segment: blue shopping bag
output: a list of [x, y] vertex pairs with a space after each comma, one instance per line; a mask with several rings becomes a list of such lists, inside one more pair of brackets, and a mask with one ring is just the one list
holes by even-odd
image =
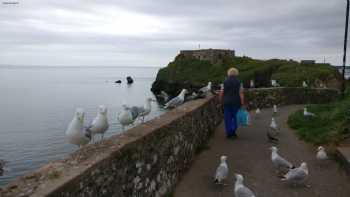
[[240, 126], [248, 126], [249, 124], [249, 119], [250, 119], [248, 111], [244, 108], [240, 108], [237, 114], [237, 125]]

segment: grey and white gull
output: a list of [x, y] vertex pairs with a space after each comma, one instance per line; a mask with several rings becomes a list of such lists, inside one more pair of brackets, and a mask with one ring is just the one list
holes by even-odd
[[235, 174], [236, 182], [235, 181], [234, 192], [234, 196], [237, 197], [255, 197], [255, 194], [249, 188], [245, 186], [243, 182], [244, 180], [243, 176], [239, 174]]
[[173, 98], [168, 102], [165, 104], [165, 108], [167, 109], [172, 108], [174, 108], [182, 104], [183, 104], [183, 103], [185, 99], [185, 95], [187, 92], [187, 90], [186, 89], [182, 89], [182, 90], [179, 95]]
[[283, 172], [290, 169], [294, 168], [294, 165], [282, 157], [277, 153], [278, 151], [277, 147], [273, 146], [269, 149], [271, 149], [271, 160], [278, 173]]
[[98, 111], [97, 116], [93, 119], [92, 123], [88, 126], [86, 130], [91, 133], [92, 140], [93, 139], [96, 134], [101, 134], [101, 139], [103, 139], [105, 132], [108, 130], [109, 126], [107, 115], [107, 107], [103, 105], [100, 105]]
[[292, 184], [295, 185], [300, 184], [304, 184], [309, 174], [308, 167], [306, 162], [302, 162], [300, 166], [297, 168], [291, 169], [285, 174], [281, 180], [283, 181], [287, 181], [287, 182]]
[[227, 160], [227, 156], [224, 156], [224, 155], [220, 157], [220, 163], [216, 170], [215, 176], [214, 179], [214, 183], [220, 184], [224, 184], [222, 183], [227, 179], [229, 170], [226, 160]]
[[76, 111], [72, 120], [68, 126], [68, 127], [65, 133], [67, 137], [68, 142], [72, 144], [76, 145], [80, 147], [89, 143], [91, 139], [91, 133], [88, 132], [84, 127], [84, 118], [85, 114], [83, 110], [84, 109], [78, 108]]

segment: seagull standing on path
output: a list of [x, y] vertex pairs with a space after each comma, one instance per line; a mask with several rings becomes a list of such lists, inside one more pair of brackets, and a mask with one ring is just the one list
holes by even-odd
[[324, 147], [323, 146], [319, 146], [317, 150], [317, 152], [316, 156], [317, 160], [321, 161], [326, 160], [328, 160], [328, 156], [326, 152]]
[[304, 109], [303, 113], [304, 117], [311, 117], [316, 116], [314, 113], [308, 112], [307, 108], [305, 106]]
[[300, 184], [304, 184], [307, 178], [309, 173], [308, 170], [307, 164], [306, 162], [302, 162], [300, 166], [300, 167], [292, 169], [289, 170], [287, 174], [285, 174], [281, 180], [284, 181], [286, 181], [294, 185]]
[[178, 96], [177, 96], [172, 99], [167, 103], [166, 102], [165, 107], [166, 109], [173, 108], [174, 108], [182, 104], [183, 104], [183, 103], [185, 99], [185, 95], [187, 92], [187, 90], [185, 89], [183, 89]]
[[255, 197], [255, 194], [247, 187], [243, 184], [244, 179], [242, 175], [238, 174], [235, 174], [236, 180], [234, 188], [234, 193], [235, 195], [233, 196], [238, 197]]
[[74, 116], [67, 129], [66, 132], [65, 131], [69, 143], [77, 145], [80, 147], [89, 143], [91, 139], [91, 133], [85, 130], [84, 125], [84, 113], [83, 109], [77, 109]]
[[278, 133], [279, 135], [279, 130], [278, 126], [274, 117], [271, 118], [270, 129], [275, 131], [277, 135]]
[[220, 163], [218, 167], [217, 168], [214, 180], [214, 183], [221, 184], [222, 184], [224, 180], [225, 181], [228, 175], [228, 170], [229, 172], [228, 166], [226, 162], [227, 158], [227, 156], [221, 156], [220, 159]]
[[276, 115], [278, 111], [277, 106], [278, 105], [273, 105], [273, 114]]
[[288, 161], [282, 157], [276, 152], [278, 151], [277, 147], [273, 146], [270, 148], [272, 152], [271, 153], [271, 158], [273, 165], [279, 173], [282, 171], [288, 170], [294, 168], [293, 164], [292, 164]]
[[106, 106], [100, 104], [98, 113], [94, 120], [93, 120], [91, 124], [86, 130], [91, 133], [92, 139], [94, 139], [94, 135], [99, 134], [101, 134], [101, 139], [103, 139], [104, 135], [104, 133], [108, 130], [109, 126], [107, 115], [107, 110]]
[[258, 108], [257, 107], [256, 112], [257, 115], [261, 114], [261, 112], [260, 108]]

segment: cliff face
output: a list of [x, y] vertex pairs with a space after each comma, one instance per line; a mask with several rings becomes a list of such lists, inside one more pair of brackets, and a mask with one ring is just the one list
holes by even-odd
[[305, 80], [311, 87], [320, 87], [324, 86], [331, 88], [340, 89], [341, 76], [335, 68], [328, 64], [322, 64], [306, 65], [290, 60], [281, 60], [277, 59], [267, 60], [257, 60], [247, 57], [223, 57], [221, 64], [212, 64], [208, 61], [205, 61], [193, 58], [186, 57], [180, 54], [176, 57], [174, 61], [170, 62], [167, 67], [160, 69], [157, 75], [156, 81], [153, 83], [151, 91], [158, 95], [161, 89], [174, 96], [183, 88], [186, 88], [190, 90], [206, 85], [208, 81], [213, 82], [214, 86], [222, 83], [226, 76], [227, 69], [233, 66], [240, 70], [239, 78], [244, 84], [245, 87], [249, 87], [249, 81], [254, 79], [256, 87], [270, 87], [270, 80], [272, 79], [277, 80], [281, 86], [292, 87], [300, 87]]

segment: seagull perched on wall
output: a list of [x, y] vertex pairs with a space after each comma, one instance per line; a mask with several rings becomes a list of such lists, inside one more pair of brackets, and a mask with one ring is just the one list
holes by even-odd
[[306, 82], [304, 81], [303, 80], [302, 86], [303, 88], [307, 88], [308, 86]]
[[201, 92], [205, 94], [209, 92], [210, 90], [211, 92], [212, 86], [212, 82], [208, 82], [207, 86], [203, 87], [199, 89], [199, 92]]
[[169, 98], [169, 96], [166, 92], [162, 90], [163, 91], [159, 92], [161, 93], [155, 96], [161, 100], [161, 102], [165, 103], [168, 102]]
[[272, 87], [276, 87], [280, 86], [277, 81], [278, 80], [271, 80], [271, 85]]
[[98, 113], [94, 120], [93, 120], [91, 124], [86, 130], [91, 133], [93, 139], [95, 134], [101, 134], [101, 139], [103, 139], [104, 135], [104, 133], [108, 130], [109, 126], [107, 115], [107, 110], [106, 106], [100, 104]]
[[144, 106], [140, 106], [136, 107], [138, 115], [138, 117], [141, 117], [142, 118], [142, 122], [144, 122], [145, 115], [146, 117], [149, 113], [150, 115], [151, 109], [151, 102], [154, 101], [152, 98], [147, 98], [145, 103]]
[[250, 80], [250, 88], [254, 88], [255, 87], [254, 80]]
[[300, 166], [300, 167], [292, 169], [289, 170], [287, 174], [285, 174], [281, 180], [284, 181], [286, 181], [294, 185], [300, 184], [304, 184], [307, 178], [309, 173], [308, 170], [307, 164], [306, 162], [302, 162]]
[[125, 126], [132, 125], [138, 116], [138, 111], [136, 107], [132, 107], [132, 108], [129, 107], [125, 104], [123, 104], [122, 107], [123, 108], [121, 112], [118, 113], [117, 118], [121, 125], [122, 125], [122, 129], [124, 132]]
[[316, 116], [314, 113], [308, 112], [307, 107], [304, 107], [303, 113], [304, 117], [312, 117]]
[[294, 165], [282, 157], [277, 153], [278, 151], [277, 147], [273, 146], [269, 149], [271, 149], [271, 160], [278, 173], [294, 168]]
[[236, 182], [235, 181], [234, 192], [234, 196], [237, 197], [255, 197], [255, 194], [247, 187], [243, 184], [244, 179], [242, 175], [238, 174], [235, 174]]
[[185, 89], [183, 89], [178, 96], [175, 97], [165, 104], [165, 108], [167, 109], [172, 108], [174, 108], [182, 104], [183, 104], [183, 103], [185, 99], [185, 95], [187, 92], [187, 90]]
[[224, 180], [225, 181], [228, 175], [228, 170], [229, 172], [228, 166], [226, 162], [227, 158], [227, 156], [224, 156], [224, 155], [220, 157], [220, 163], [218, 167], [217, 168], [216, 173], [214, 179], [214, 183], [221, 184], [222, 184]]
[[66, 133], [65, 131], [69, 143], [74, 144], [80, 147], [89, 143], [91, 139], [91, 133], [87, 131], [84, 127], [84, 116], [85, 114], [83, 110], [83, 109], [77, 109], [75, 113], [75, 114], [66, 131]]

